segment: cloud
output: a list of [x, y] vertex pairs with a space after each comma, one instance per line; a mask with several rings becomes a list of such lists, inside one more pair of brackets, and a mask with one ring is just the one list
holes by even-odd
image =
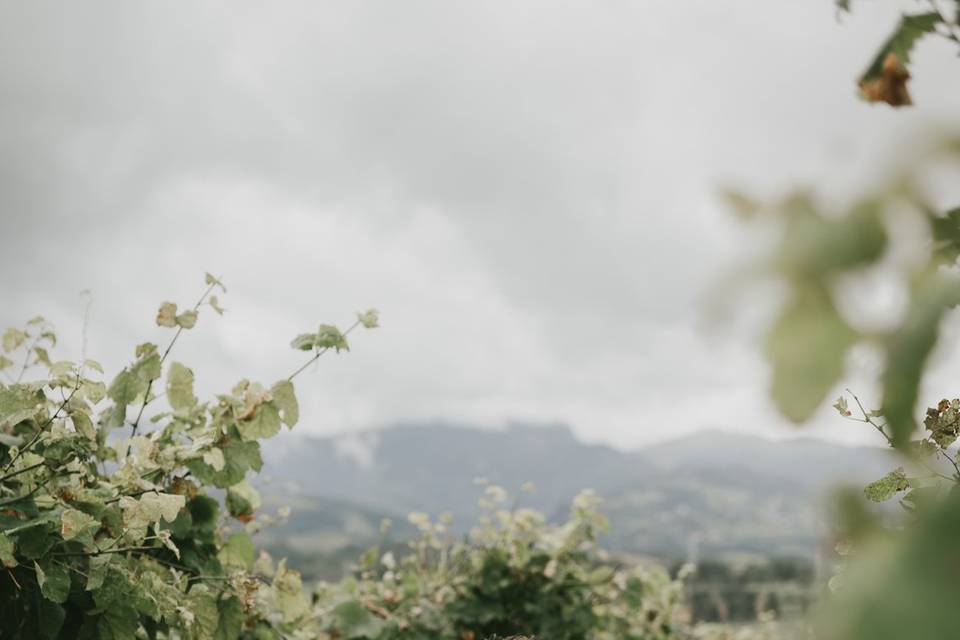
[[920, 50], [913, 94], [920, 108], [907, 115], [870, 107], [853, 98], [853, 79], [894, 18], [896, 7], [866, 7], [838, 25], [830, 3], [582, 2], [423, 2], [195, 3], [187, 10], [134, 2], [13, 4], [0, 8], [0, 149], [0, 267], [4, 272], [2, 322], [14, 324], [41, 310], [60, 324], [67, 350], [79, 345], [80, 289], [95, 291], [89, 348], [113, 366], [121, 366], [138, 340], [165, 338], [150, 322], [161, 299], [190, 302], [203, 270], [216, 271], [228, 280], [227, 317], [206, 318], [175, 355], [196, 367], [202, 388], [220, 390], [244, 375], [278, 377], [297, 364], [288, 338], [323, 321], [349, 322], [352, 312], [375, 304], [383, 308], [384, 329], [357, 337], [353, 354], [325, 363], [302, 380], [309, 429], [334, 432], [398, 420], [445, 418], [496, 423], [515, 418], [571, 421], [583, 436], [628, 445], [716, 425], [764, 431], [780, 424], [760, 394], [766, 375], [748, 340], [702, 335], [703, 299], [723, 272], [746, 251], [744, 236], [713, 198], [717, 184], [730, 182], [772, 193], [800, 182], [816, 183], [839, 199], [875, 174], [876, 159], [898, 143], [894, 132], [950, 116], [957, 108], [951, 55], [933, 42]]

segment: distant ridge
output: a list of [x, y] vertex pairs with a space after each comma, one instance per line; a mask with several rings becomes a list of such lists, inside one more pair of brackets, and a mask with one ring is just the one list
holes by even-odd
[[704, 553], [808, 554], [824, 531], [818, 508], [826, 487], [838, 481], [865, 483], [886, 473], [893, 465], [888, 453], [878, 448], [841, 446], [811, 439], [773, 441], [755, 436], [711, 430], [656, 444], [631, 452], [580, 442], [566, 425], [513, 424], [502, 430], [435, 423], [422, 425], [410, 424], [324, 438], [290, 436], [267, 443], [261, 491], [273, 501], [292, 500], [294, 509], [289, 526], [301, 542], [312, 533], [336, 540], [332, 527], [344, 524], [328, 514], [322, 520], [310, 504], [324, 504], [328, 510], [357, 510], [351, 541], [356, 543], [370, 527], [361, 526], [358, 519], [376, 520], [378, 513], [402, 520], [410, 511], [451, 512], [462, 528], [468, 527], [477, 516], [478, 477], [517, 493], [522, 484], [532, 481], [538, 491], [521, 497], [521, 503], [557, 517], [566, 512], [574, 494], [589, 487], [606, 499], [605, 511], [614, 524], [606, 543], [616, 550], [665, 556], [682, 556], [692, 535]]

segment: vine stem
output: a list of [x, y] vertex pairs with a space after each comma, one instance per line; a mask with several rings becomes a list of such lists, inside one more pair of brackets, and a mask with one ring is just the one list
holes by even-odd
[[[325, 347], [315, 352], [317, 353], [313, 356], [286, 379], [291, 381], [298, 375], [306, 369], [314, 362], [330, 349], [332, 347]], [[358, 318], [342, 335], [345, 337], [350, 334], [355, 328], [361, 324], [361, 322]]]
[[[938, 31], [936, 32], [959, 45], [960, 45], [960, 36], [957, 35], [957, 25], [947, 19], [940, 8], [939, 3], [935, 0], [928, 0], [928, 3], [933, 11], [944, 25], [946, 29], [946, 33]], [[960, 21], [960, 15], [956, 18]]]
[[[132, 438], [136, 436], [139, 425], [146, 407], [150, 401], [150, 392], [153, 386], [154, 380], [150, 380], [136, 418], [132, 424], [131, 438], [131, 442], [128, 446], [126, 454], [129, 457], [132, 446]], [[184, 329], [181, 325], [178, 328], [170, 342], [167, 346], [162, 355], [159, 363], [162, 371], [162, 366]], [[213, 281], [207, 288], [201, 297], [191, 310], [197, 312], [217, 285], [218, 281]]]
[[43, 326], [41, 326], [28, 347], [27, 347], [22, 366], [16, 379], [15, 384], [19, 384], [22, 380], [28, 368], [31, 353], [36, 346], [43, 332]]
[[6, 473], [0, 477], [0, 483], [18, 475], [32, 470], [42, 466], [45, 464], [45, 460], [23, 468], [22, 468], [12, 472]]
[[47, 427], [51, 425], [59, 416], [60, 412], [67, 406], [79, 389], [81, 380], [79, 370], [78, 371], [77, 380], [72, 390], [59, 406], [54, 414], [40, 427], [35, 435], [23, 448], [18, 450], [17, 454], [2, 469], [5, 474], [22, 455], [35, 445]]
[[[885, 426], [874, 422], [865, 409], [857, 396], [849, 388], [845, 390], [854, 398], [863, 416], [863, 419], [851, 418], [857, 421], [869, 424], [882, 434], [890, 446], [893, 446], [893, 441], [883, 428]], [[917, 460], [931, 473], [935, 476], [952, 481], [957, 480], [939, 472], [933, 468], [922, 459]], [[958, 474], [960, 474], [960, 469], [954, 461], [950, 460], [954, 467], [958, 470]], [[951, 459], [947, 455], [948, 460]]]

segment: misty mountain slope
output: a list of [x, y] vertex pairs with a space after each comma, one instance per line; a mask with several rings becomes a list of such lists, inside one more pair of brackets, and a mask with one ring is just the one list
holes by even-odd
[[[825, 490], [836, 481], [868, 482], [885, 474], [894, 464], [883, 449], [844, 447], [814, 440], [772, 441], [757, 437], [709, 431], [630, 452], [579, 442], [565, 426], [513, 426], [501, 431], [434, 424], [423, 426], [404, 425], [342, 437], [277, 439], [265, 447], [262, 491], [274, 500], [291, 499], [294, 507], [290, 525], [275, 532], [274, 541], [288, 534], [304, 551], [312, 546], [311, 535], [324, 538], [314, 546], [319, 553], [330, 540], [361, 542], [378, 514], [402, 519], [409, 511], [452, 512], [460, 532], [466, 530], [478, 515], [477, 500], [482, 490], [474, 481], [482, 477], [516, 494], [523, 483], [532, 482], [538, 490], [520, 497], [520, 504], [538, 509], [557, 519], [566, 514], [574, 494], [591, 487], [605, 499], [604, 509], [613, 525], [606, 542], [613, 549], [672, 556], [682, 555], [692, 540], [706, 553], [747, 552], [776, 553], [808, 553], [824, 530], [819, 508]], [[344, 534], [345, 519], [322, 510], [361, 511], [367, 524]], [[298, 517], [297, 503], [306, 511]]]
[[533, 482], [537, 492], [525, 499], [528, 505], [550, 512], [585, 487], [604, 493], [641, 479], [648, 471], [649, 463], [641, 456], [623, 453], [609, 447], [583, 444], [575, 439], [568, 428], [559, 426], [537, 427], [516, 425], [502, 431], [436, 425], [430, 426], [405, 425], [346, 437], [293, 439], [281, 448], [265, 448], [265, 473], [274, 484], [285, 485], [287, 491], [305, 495], [334, 497], [400, 512], [416, 510], [437, 513], [445, 511], [472, 518], [481, 489], [475, 481], [482, 478], [516, 493], [524, 483]]

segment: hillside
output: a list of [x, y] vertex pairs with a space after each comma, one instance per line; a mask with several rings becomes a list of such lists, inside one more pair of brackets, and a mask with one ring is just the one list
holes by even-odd
[[[605, 543], [614, 550], [670, 557], [683, 556], [693, 542], [705, 556], [736, 552], [808, 555], [823, 530], [818, 508], [827, 487], [837, 481], [866, 482], [880, 476], [892, 466], [887, 453], [881, 449], [844, 447], [814, 440], [774, 441], [712, 430], [631, 452], [579, 442], [565, 426], [514, 425], [504, 430], [487, 430], [449, 425], [403, 425], [333, 438], [294, 437], [275, 440], [264, 450], [265, 464], [261, 489], [271, 503], [288, 503], [294, 508], [288, 524], [268, 533], [265, 542], [274, 547], [284, 540], [284, 546], [306, 556], [352, 552], [377, 539], [381, 516], [402, 524], [410, 511], [451, 512], [461, 527], [467, 528], [477, 515], [478, 477], [517, 492], [522, 483], [531, 482], [538, 488], [532, 495], [524, 494], [520, 503], [559, 518], [579, 490], [590, 487], [604, 497], [613, 526]], [[410, 532], [401, 526], [390, 539], [399, 539]]]

